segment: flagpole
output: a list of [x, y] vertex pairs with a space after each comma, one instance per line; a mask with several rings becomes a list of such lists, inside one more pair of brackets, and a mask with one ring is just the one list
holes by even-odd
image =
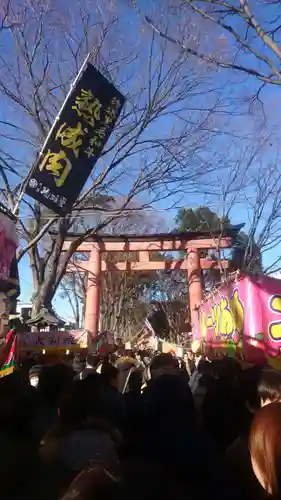
[[40, 158], [42, 155], [51, 135], [60, 118], [62, 112], [73, 90], [80, 78], [92, 54], [92, 52], [89, 52], [86, 57], [81, 66], [75, 78], [71, 84], [68, 92], [58, 113], [49, 131], [37, 158], [24, 181], [23, 182], [21, 187], [21, 191], [19, 195], [16, 203], [12, 211], [12, 214], [17, 216], [19, 208], [20, 203], [24, 195], [24, 191], [33, 173], [33, 171], [37, 164], [38, 158]]

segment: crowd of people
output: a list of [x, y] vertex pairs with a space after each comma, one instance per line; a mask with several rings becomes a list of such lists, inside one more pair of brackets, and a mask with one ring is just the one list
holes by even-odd
[[1, 464], [0, 469], [2, 498], [17, 500], [85, 500], [96, 499], [175, 498], [179, 496], [189, 499], [219, 498], [258, 499], [270, 496], [275, 499], [281, 498], [281, 373], [266, 367], [243, 367], [235, 360], [228, 357], [211, 360], [188, 353], [182, 361], [169, 354], [141, 352], [129, 352], [122, 359], [116, 354], [102, 358], [91, 354], [85, 359], [76, 356], [73, 361], [58, 364], [35, 364], [32, 359], [24, 363], [12, 374], [0, 380]]

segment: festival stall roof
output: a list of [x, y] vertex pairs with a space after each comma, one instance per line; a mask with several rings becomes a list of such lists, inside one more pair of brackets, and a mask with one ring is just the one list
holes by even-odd
[[57, 317], [55, 313], [46, 309], [43, 308], [35, 317], [30, 319], [26, 321], [26, 324], [30, 326], [40, 325], [43, 326], [43, 325], [50, 326], [63, 326], [65, 325], [65, 321]]

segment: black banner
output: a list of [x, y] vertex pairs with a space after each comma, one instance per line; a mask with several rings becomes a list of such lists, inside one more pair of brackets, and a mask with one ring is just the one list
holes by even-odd
[[25, 191], [30, 196], [58, 214], [64, 215], [70, 212], [74, 203], [77, 199], [104, 147], [114, 127], [125, 101], [124, 96], [90, 64], [89, 64], [67, 101], [64, 107], [45, 148], [33, 170]]

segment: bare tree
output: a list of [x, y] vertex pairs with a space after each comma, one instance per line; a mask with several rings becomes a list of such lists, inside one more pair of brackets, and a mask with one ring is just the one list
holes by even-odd
[[247, 196], [245, 200], [248, 208], [249, 223], [247, 232], [248, 238], [245, 255], [245, 261], [248, 261], [250, 267], [252, 267], [262, 259], [263, 272], [267, 274], [281, 269], [281, 250], [280, 246], [281, 236], [281, 203], [280, 199], [281, 191], [281, 179], [280, 158], [276, 154], [276, 159], [271, 163], [265, 160], [261, 160], [252, 174], [252, 191]]
[[[165, 317], [168, 331], [166, 335], [162, 334], [162, 338], [164, 336], [169, 340], [173, 342], [180, 343], [181, 335], [190, 331], [190, 313], [188, 305], [188, 292], [187, 273], [183, 271], [167, 271], [169, 272], [158, 271], [152, 287], [151, 302], [156, 305], [160, 318], [161, 314]], [[157, 329], [156, 324], [154, 329]]]
[[207, 202], [223, 217], [227, 217], [232, 221], [234, 216], [236, 222], [246, 223], [244, 227], [234, 244], [234, 249], [220, 252], [220, 258], [230, 258], [230, 271], [239, 268], [246, 272], [271, 273], [281, 268], [281, 250], [280, 246], [281, 236], [281, 204], [280, 200], [281, 184], [280, 156], [278, 152], [272, 152], [272, 142], [266, 137], [257, 148], [245, 149], [233, 160], [233, 168], [229, 172], [228, 179], [225, 175], [224, 181], [217, 179], [216, 188], [212, 196], [208, 196]]
[[12, 30], [20, 26], [21, 24], [17, 19], [16, 15], [14, 15], [11, 11], [11, 2], [12, 1], [8, 0], [6, 2], [2, 2], [2, 4], [0, 7], [0, 33], [5, 31], [8, 30]]
[[[101, 293], [101, 306], [100, 315], [101, 331], [108, 330], [116, 332], [121, 339], [129, 340], [133, 337], [142, 325], [147, 313], [147, 305], [145, 301], [145, 294], [149, 286], [153, 279], [152, 273], [138, 272], [139, 273], [117, 272], [109, 271], [103, 274]], [[85, 310], [85, 299], [87, 291], [87, 275], [78, 266], [76, 270], [66, 274], [62, 280], [59, 287], [59, 295], [69, 303], [76, 328], [81, 328], [83, 325]], [[124, 260], [124, 255], [117, 253], [114, 257], [107, 255], [105, 259], [106, 263]], [[72, 265], [75, 269], [75, 259]]]
[[66, 299], [70, 307], [75, 326], [77, 329], [83, 327], [84, 308], [84, 304], [86, 295], [86, 291], [87, 279], [86, 274], [84, 273], [77, 267], [77, 271], [68, 272], [63, 278], [60, 283], [59, 288], [59, 295], [62, 299]]
[[[281, 73], [280, 68], [281, 46], [280, 30], [281, 26], [281, 17], [280, 2], [273, 0], [263, 0], [254, 2], [252, 7], [247, 0], [232, 1], [216, 0], [175, 0], [168, 3], [169, 15], [185, 17], [193, 13], [193, 21], [196, 25], [201, 17], [205, 22], [205, 29], [209, 31], [209, 44], [204, 46], [191, 44], [189, 39], [178, 37], [174, 31], [166, 30], [161, 24], [156, 22], [150, 13], [141, 10], [141, 3], [134, 0], [132, 3], [155, 33], [177, 46], [183, 51], [201, 60], [218, 68], [231, 69], [247, 75], [256, 77], [261, 83], [260, 90], [262, 90], [265, 84], [281, 85]], [[227, 54], [225, 50], [217, 52], [218, 40], [222, 40], [221, 47], [227, 47]]]
[[[25, 255], [29, 256], [34, 286], [33, 313], [37, 313], [42, 305], [49, 307], [71, 257], [85, 237], [106, 227], [137, 197], [144, 197], [143, 207], [150, 206], [157, 201], [177, 194], [179, 198], [198, 189], [198, 184], [217, 168], [216, 162], [209, 159], [208, 150], [213, 138], [224, 133], [223, 117], [228, 118], [231, 111], [222, 98], [218, 86], [211, 86], [209, 75], [203, 75], [189, 62], [186, 54], [171, 55], [167, 42], [158, 40], [153, 32], [148, 38], [140, 32], [136, 41], [136, 30], [128, 31], [124, 16], [119, 16], [112, 1], [101, 8], [97, 0], [77, 1], [69, 13], [64, 4], [40, 1], [20, 2], [10, 0], [4, 25], [17, 21], [17, 26], [12, 30], [8, 30], [9, 40], [0, 57], [0, 93], [2, 114], [0, 122], [0, 168], [2, 200], [13, 210], [20, 200], [18, 227], [22, 245], [18, 255], [19, 262]], [[72, 213], [63, 218], [55, 217], [39, 205], [22, 196], [24, 180], [85, 56], [89, 51], [93, 63], [127, 95], [127, 104], [110, 139], [92, 173], [90, 181], [75, 205]], [[61, 252], [69, 229], [79, 229], [79, 235], [66, 253]], [[113, 209], [106, 200], [121, 194], [121, 203]], [[51, 238], [50, 229], [57, 234]], [[88, 216], [83, 212], [88, 207]], [[97, 223], [97, 210], [100, 215]]]

